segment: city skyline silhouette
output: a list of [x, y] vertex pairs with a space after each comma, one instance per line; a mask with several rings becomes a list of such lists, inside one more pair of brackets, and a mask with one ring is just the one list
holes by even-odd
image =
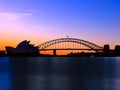
[[[89, 41], [88, 41], [81, 39], [74, 38], [70, 38], [66, 37], [68, 38], [61, 38], [48, 41], [43, 43], [39, 45], [31, 44], [30, 41], [26, 40], [25, 40], [21, 42], [15, 47], [9, 46], [9, 45], [5, 47], [7, 49], [5, 50], [0, 50], [0, 56], [83, 56], [92, 57], [101, 56], [99, 57], [104, 56], [120, 56], [120, 45], [116, 45], [114, 49], [111, 49], [109, 45], [110, 44], [106, 44], [102, 47]], [[46, 51], [50, 51], [53, 53], [46, 53]], [[64, 51], [68, 52], [67, 53], [66, 55]], [[57, 52], [59, 51], [63, 52], [61, 53]]]

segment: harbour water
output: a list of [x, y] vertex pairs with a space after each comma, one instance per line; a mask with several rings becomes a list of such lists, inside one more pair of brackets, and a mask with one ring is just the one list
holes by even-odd
[[120, 57], [0, 57], [0, 90], [120, 90]]

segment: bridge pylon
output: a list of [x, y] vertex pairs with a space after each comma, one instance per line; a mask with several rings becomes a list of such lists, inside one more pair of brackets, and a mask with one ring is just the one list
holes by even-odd
[[56, 56], [56, 49], [53, 50], [53, 55]]

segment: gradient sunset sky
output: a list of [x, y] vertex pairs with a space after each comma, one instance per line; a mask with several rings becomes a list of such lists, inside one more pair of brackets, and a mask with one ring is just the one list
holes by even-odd
[[9, 45], [14, 47], [20, 42], [24, 40], [31, 40], [31, 43], [38, 45], [42, 43], [53, 39], [62, 38], [66, 37], [67, 35], [72, 38], [77, 38], [85, 40], [90, 41], [101, 46], [105, 44], [110, 44], [111, 48], [114, 48], [114, 45], [120, 45], [120, 0], [0, 0], [0, 49], [4, 49], [4, 47]]

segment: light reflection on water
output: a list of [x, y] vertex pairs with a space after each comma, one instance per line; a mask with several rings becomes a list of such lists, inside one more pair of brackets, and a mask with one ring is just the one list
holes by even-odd
[[9, 58], [7, 57], [1, 57], [0, 60], [0, 90], [11, 90], [11, 85], [12, 87], [11, 80], [11, 71], [10, 73], [11, 69], [10, 71], [10, 65]]
[[113, 58], [115, 57], [97, 57], [93, 58], [85, 57], [0, 57], [0, 90], [120, 90], [120, 59], [119, 57]]

